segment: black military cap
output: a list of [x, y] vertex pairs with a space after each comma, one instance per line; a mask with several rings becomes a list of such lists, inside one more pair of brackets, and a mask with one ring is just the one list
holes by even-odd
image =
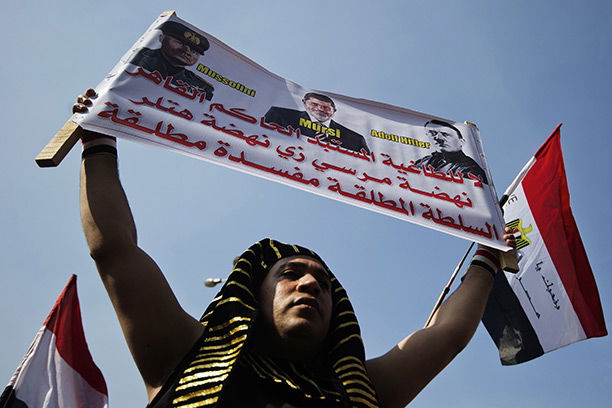
[[170, 36], [189, 46], [203, 55], [210, 45], [207, 39], [183, 25], [179, 23], [171, 21], [167, 21], [159, 26], [158, 29], [162, 31], [166, 35]]

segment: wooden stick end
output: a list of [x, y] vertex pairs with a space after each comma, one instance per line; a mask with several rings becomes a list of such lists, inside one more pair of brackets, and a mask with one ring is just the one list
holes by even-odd
[[516, 250], [513, 250], [505, 252], [499, 252], [499, 259], [501, 268], [505, 271], [512, 273], [518, 273], [519, 269], [517, 257]]
[[58, 166], [67, 154], [80, 138], [83, 131], [81, 127], [75, 122], [68, 120], [63, 126], [47, 144], [36, 157], [35, 160], [39, 167], [54, 167]]

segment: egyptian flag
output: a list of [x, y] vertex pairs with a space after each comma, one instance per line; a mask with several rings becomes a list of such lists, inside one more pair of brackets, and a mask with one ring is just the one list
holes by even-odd
[[484, 324], [498, 347], [502, 364], [511, 365], [528, 361], [551, 351], [587, 338], [605, 336], [607, 332], [597, 288], [571, 209], [560, 142], [560, 124], [517, 177], [505, 194], [504, 214], [506, 225], [513, 228], [516, 239], [520, 271], [516, 274], [498, 273], [483, 319]]
[[79, 407], [99, 408], [108, 406], [108, 394], [104, 379], [100, 371], [93, 361], [86, 343], [82, 325], [76, 285], [76, 274], [72, 276], [63, 291], [0, 398], [0, 408], [75, 408]]

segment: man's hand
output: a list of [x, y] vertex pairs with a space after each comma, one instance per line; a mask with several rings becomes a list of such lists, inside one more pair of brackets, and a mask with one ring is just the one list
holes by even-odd
[[83, 113], [87, 112], [89, 107], [93, 105], [92, 99], [95, 99], [97, 96], [97, 94], [93, 88], [88, 88], [84, 94], [77, 97], [77, 102], [72, 107], [72, 113]]
[[516, 239], [513, 233], [512, 232], [512, 228], [508, 227], [505, 227], [505, 233], [503, 236], [504, 241], [507, 245], [512, 247], [514, 250], [516, 247]]
[[[86, 113], [93, 104], [93, 100], [97, 98], [97, 94], [93, 88], [88, 88], [83, 94], [78, 96], [76, 102], [72, 107], [72, 113]], [[86, 143], [101, 138], [109, 138], [113, 140], [117, 139], [114, 137], [91, 131], [83, 129], [83, 135], [81, 136], [81, 140], [86, 148], [87, 147]]]

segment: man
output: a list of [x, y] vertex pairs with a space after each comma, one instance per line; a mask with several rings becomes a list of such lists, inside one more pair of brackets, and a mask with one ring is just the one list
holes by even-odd
[[[118, 178], [117, 152], [113, 138], [91, 132], [84, 132], [80, 198], [82, 224], [90, 251], [116, 312], [129, 347], [146, 386], [151, 408], [168, 407], [333, 408], [364, 407], [404, 407], [466, 345], [478, 325], [494, 280], [496, 253], [484, 247], [480, 248], [460, 287], [441, 307], [428, 327], [408, 336], [385, 355], [366, 361], [358, 324], [346, 292], [318, 255], [308, 249], [267, 239], [257, 242], [238, 257], [226, 283], [198, 321], [182, 309], [156, 263], [138, 246], [136, 230], [127, 199]], [[73, 111], [85, 112], [95, 91], [89, 90]], [[506, 242], [512, 243], [512, 235], [505, 234]]]
[[469, 179], [469, 174], [486, 184], [488, 183], [486, 175], [484, 171], [476, 161], [463, 153], [462, 148], [464, 139], [459, 129], [449, 123], [434, 119], [425, 124], [426, 133], [430, 140], [436, 151], [416, 161], [415, 165], [420, 166], [431, 167], [434, 171], [460, 173], [465, 177]]
[[295, 129], [300, 129], [300, 133], [308, 137], [317, 137], [323, 141], [335, 144], [343, 148], [359, 152], [369, 153], [369, 149], [365, 141], [364, 137], [334, 121], [332, 118], [336, 111], [336, 106], [332, 99], [325, 95], [311, 92], [304, 95], [302, 102], [306, 110], [302, 111], [279, 107], [271, 107], [265, 115], [265, 121], [268, 123], [274, 123], [284, 127], [290, 126]]
[[140, 66], [151, 72], [157, 71], [165, 78], [172, 75], [172, 83], [178, 86], [182, 83], [206, 93], [206, 100], [212, 100], [214, 87], [203, 78], [184, 68], [196, 64], [198, 60], [210, 46], [207, 39], [177, 22], [167, 21], [157, 28], [163, 32], [159, 37], [161, 48], [157, 49], [142, 48], [130, 61], [130, 63]]

